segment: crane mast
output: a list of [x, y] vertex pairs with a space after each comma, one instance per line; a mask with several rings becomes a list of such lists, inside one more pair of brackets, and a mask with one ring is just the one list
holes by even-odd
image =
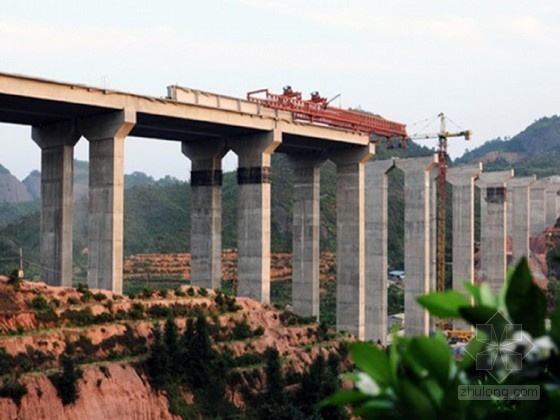
[[448, 137], [463, 137], [469, 141], [472, 134], [471, 130], [460, 131], [455, 133], [447, 131], [444, 112], [437, 115], [440, 120], [440, 129], [438, 133], [412, 136], [411, 139], [425, 139], [438, 138], [438, 146], [437, 150], [438, 160], [437, 193], [437, 211], [436, 234], [437, 239], [436, 256], [437, 290], [443, 292], [446, 288], [446, 261], [445, 257], [446, 249], [446, 217], [447, 195], [447, 165], [448, 167], [447, 155]]

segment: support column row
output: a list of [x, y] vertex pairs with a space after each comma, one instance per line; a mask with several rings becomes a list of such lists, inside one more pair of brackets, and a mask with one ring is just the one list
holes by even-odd
[[33, 126], [32, 137], [42, 150], [41, 213], [41, 277], [47, 284], [72, 286], [72, 222], [73, 148], [82, 134], [90, 141], [89, 199], [88, 272], [88, 285], [93, 288], [102, 288], [112, 290], [118, 293], [122, 293], [123, 217], [123, 149], [124, 139], [135, 124], [135, 111], [126, 109], [122, 111], [86, 119], [70, 120], [43, 126]]

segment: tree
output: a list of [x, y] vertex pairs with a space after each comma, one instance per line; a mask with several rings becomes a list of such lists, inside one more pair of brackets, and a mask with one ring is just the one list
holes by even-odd
[[147, 372], [151, 380], [151, 384], [157, 389], [163, 388], [170, 376], [170, 361], [168, 349], [162, 337], [161, 330], [158, 323], [153, 328], [152, 332], [154, 339], [148, 359], [146, 361], [146, 366]]
[[73, 358], [65, 354], [63, 354], [60, 359], [60, 363], [62, 367], [62, 372], [51, 376], [49, 378], [57, 390], [57, 394], [62, 401], [63, 405], [73, 404], [79, 396], [79, 392], [77, 382], [83, 375], [82, 371], [76, 366]]

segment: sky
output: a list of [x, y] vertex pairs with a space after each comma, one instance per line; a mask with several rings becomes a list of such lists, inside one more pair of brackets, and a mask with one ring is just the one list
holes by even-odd
[[[118, 0], [81, 1], [77, 0], [0, 0], [0, 72], [16, 73], [155, 96], [166, 96], [166, 87], [173, 84], [244, 98], [247, 91], [263, 88], [279, 93], [287, 83], [305, 95], [316, 90], [329, 99], [340, 93], [336, 106], [362, 108], [407, 125], [409, 134], [438, 132], [438, 123], [426, 126], [441, 111], [450, 118], [449, 130], [472, 129], [473, 140], [450, 139], [449, 151], [453, 158], [496, 137], [513, 136], [539, 118], [560, 113], [560, 2], [551, 0], [453, 0], [203, 0]], [[142, 171], [158, 179], [168, 174], [183, 180], [189, 178], [190, 162], [181, 154], [179, 143], [127, 137], [125, 144], [125, 172]], [[30, 128], [0, 123], [0, 162], [21, 180], [33, 169], [40, 169], [40, 151], [30, 138]], [[76, 159], [88, 159], [87, 140], [81, 139], [76, 148]], [[225, 157], [224, 170], [234, 170], [237, 160], [232, 152]], [[434, 146], [435, 141], [425, 141], [426, 146]]]

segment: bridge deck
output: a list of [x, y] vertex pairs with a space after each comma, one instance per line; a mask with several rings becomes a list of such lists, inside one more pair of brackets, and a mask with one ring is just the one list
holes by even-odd
[[329, 127], [292, 121], [291, 113], [266, 108], [245, 100], [177, 86], [168, 87], [168, 97], [160, 98], [140, 95], [76, 84], [64, 83], [26, 76], [0, 73], [0, 122], [38, 126], [58, 121], [104, 114], [127, 108], [135, 110], [137, 122], [129, 136], [180, 141], [196, 141], [210, 138], [243, 136], [278, 129], [283, 133], [283, 140], [278, 152], [301, 152], [307, 150], [341, 148], [368, 144], [370, 138], [366, 135]]

